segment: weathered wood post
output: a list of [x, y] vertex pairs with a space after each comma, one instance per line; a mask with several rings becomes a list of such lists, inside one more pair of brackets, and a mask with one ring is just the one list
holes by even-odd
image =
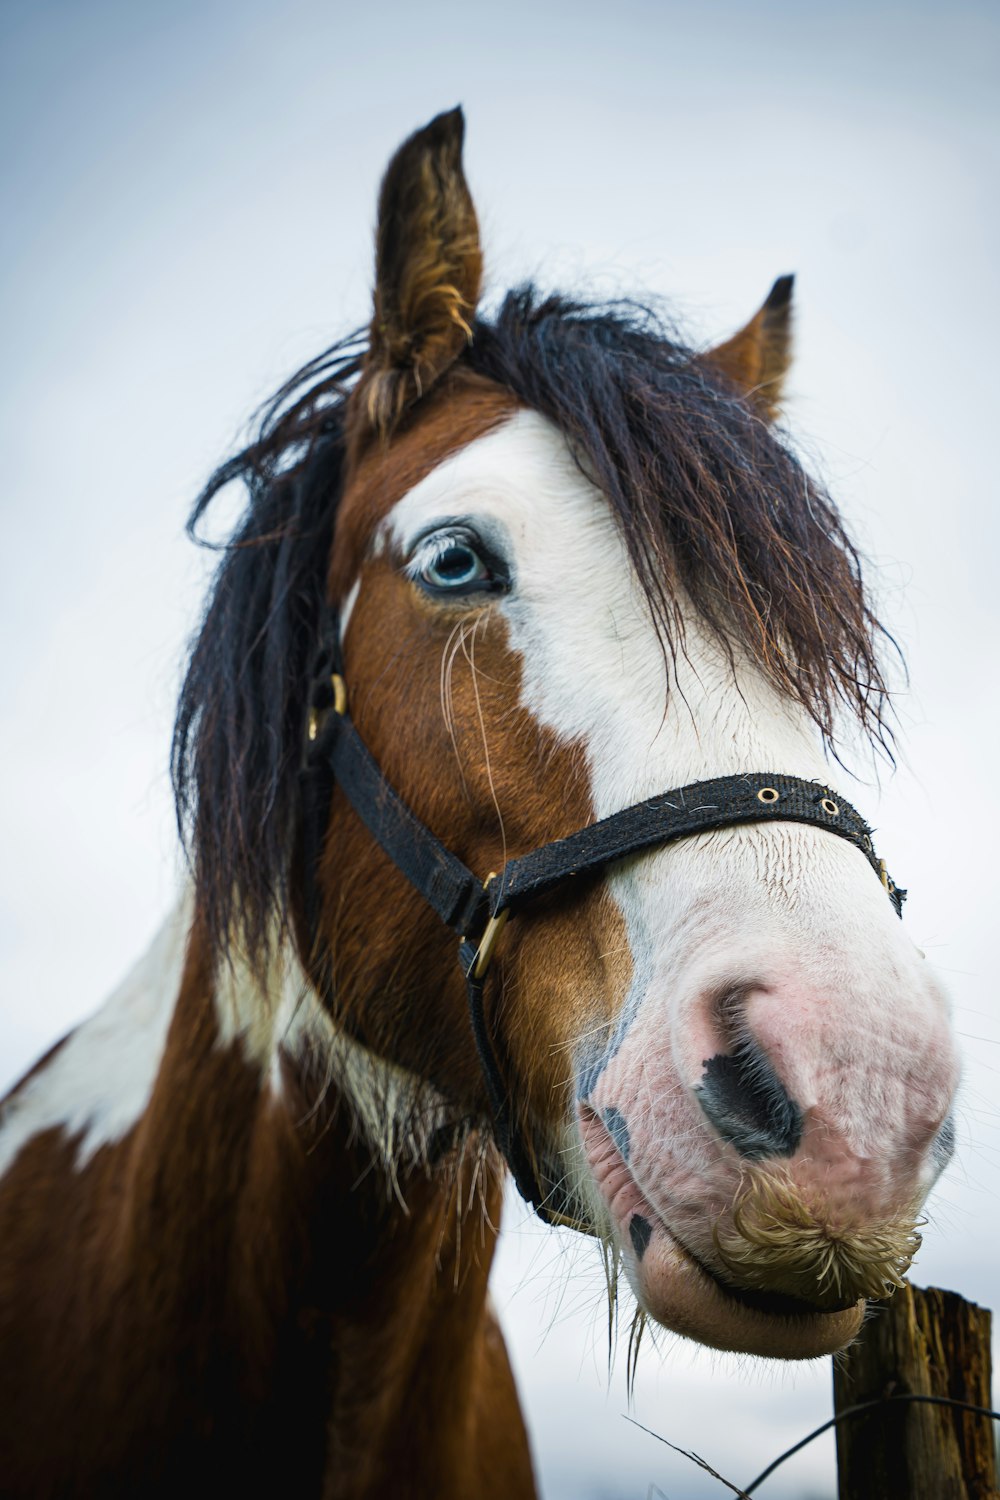
[[[991, 1407], [991, 1314], [952, 1292], [906, 1286], [887, 1303], [877, 1305], [857, 1342], [834, 1362], [834, 1399], [836, 1413], [863, 1402], [903, 1392], [948, 1397], [986, 1407]], [[990, 1418], [948, 1407], [913, 1402], [890, 1403], [844, 1421], [836, 1426], [839, 1500], [999, 1500], [994, 1425]]]

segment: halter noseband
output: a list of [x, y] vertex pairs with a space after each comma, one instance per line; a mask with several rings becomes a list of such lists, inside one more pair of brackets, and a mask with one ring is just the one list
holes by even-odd
[[855, 845], [868, 860], [900, 917], [906, 892], [895, 884], [873, 846], [870, 827], [851, 805], [820, 783], [782, 774], [748, 773], [695, 782], [635, 804], [505, 864], [503, 870], [481, 881], [421, 822], [386, 779], [350, 719], [339, 653], [339, 633], [334, 622], [313, 684], [307, 753], [302, 775], [305, 906], [312, 959], [318, 961], [324, 950], [320, 930], [319, 866], [334, 786], [338, 786], [378, 844], [459, 940], [458, 960], [466, 983], [470, 1024], [490, 1105], [494, 1135], [522, 1195], [546, 1222], [586, 1227], [554, 1206], [555, 1190], [543, 1191], [533, 1156], [514, 1119], [509, 1084], [509, 1061], [502, 1037], [490, 1030], [484, 1010], [485, 981], [497, 940], [506, 921], [546, 893], [590, 875], [627, 856], [719, 827], [774, 821], [792, 821], [822, 827]]

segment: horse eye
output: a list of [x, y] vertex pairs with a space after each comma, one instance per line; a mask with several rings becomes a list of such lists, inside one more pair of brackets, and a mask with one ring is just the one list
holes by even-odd
[[450, 538], [442, 540], [433, 554], [418, 568], [417, 579], [432, 592], [468, 592], [492, 587], [497, 581], [492, 571], [472, 545], [460, 539]]

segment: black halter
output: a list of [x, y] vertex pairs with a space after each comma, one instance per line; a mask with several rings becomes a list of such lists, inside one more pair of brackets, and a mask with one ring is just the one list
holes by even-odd
[[323, 953], [318, 873], [334, 785], [338, 786], [381, 848], [459, 939], [458, 960], [466, 982], [470, 1023], [489, 1100], [495, 1139], [509, 1165], [520, 1193], [546, 1222], [577, 1223], [554, 1206], [555, 1191], [543, 1191], [533, 1157], [513, 1117], [509, 1078], [510, 1070], [504, 1039], [490, 1030], [484, 1011], [485, 980], [496, 942], [505, 922], [541, 895], [590, 875], [629, 855], [719, 827], [770, 821], [794, 821], [824, 828], [854, 844], [870, 863], [900, 917], [906, 892], [895, 885], [873, 847], [870, 827], [852, 806], [824, 785], [785, 774], [747, 773], [691, 783], [633, 805], [512, 861], [484, 881], [467, 868], [414, 814], [384, 776], [350, 720], [337, 644], [327, 648], [311, 694], [310, 741], [303, 773], [303, 843], [307, 924], [313, 956]]

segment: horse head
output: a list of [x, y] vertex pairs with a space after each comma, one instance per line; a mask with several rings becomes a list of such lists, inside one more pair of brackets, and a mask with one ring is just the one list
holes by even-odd
[[[267, 947], [274, 910], [283, 911], [349, 1068], [394, 1081], [358, 1112], [383, 1156], [417, 1140], [424, 1171], [446, 1172], [463, 1130], [485, 1140], [496, 1123], [498, 1074], [512, 1133], [550, 1212], [602, 1238], [621, 1259], [642, 1310], [665, 1326], [712, 1346], [796, 1359], [840, 1349], [857, 1333], [866, 1303], [899, 1285], [917, 1245], [920, 1206], [947, 1157], [957, 1066], [944, 992], [904, 928], [866, 849], [810, 816], [731, 821], [610, 857], [544, 889], [499, 930], [479, 997], [495, 1070], [492, 1089], [469, 1021], [467, 973], [456, 963], [457, 938], [335, 779], [320, 807], [303, 814], [300, 794], [308, 731], [345, 712], [387, 791], [481, 884], [531, 853], [665, 793], [723, 778], [794, 779], [832, 819], [841, 815], [825, 754], [843, 718], [885, 737], [879, 627], [837, 512], [773, 428], [790, 349], [791, 278], [782, 278], [749, 325], [716, 350], [692, 352], [635, 306], [591, 307], [521, 289], [483, 311], [478, 224], [461, 163], [462, 119], [456, 110], [411, 137], [389, 165], [379, 203], [373, 321], [366, 335], [318, 360], [281, 394], [260, 438], [211, 485], [243, 474], [255, 498], [223, 567], [182, 699], [175, 753], [181, 799], [193, 812], [201, 918], [221, 943], [236, 923], [252, 951]], [[333, 653], [340, 703], [309, 702], [315, 659]], [[321, 819], [313, 855], [306, 819]]]

